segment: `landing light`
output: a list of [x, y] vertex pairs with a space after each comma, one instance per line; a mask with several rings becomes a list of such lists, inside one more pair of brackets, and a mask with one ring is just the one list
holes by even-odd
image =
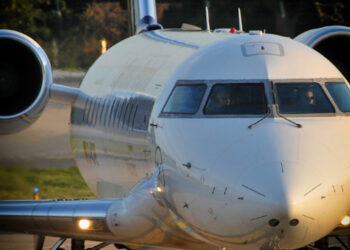
[[91, 221], [87, 219], [80, 219], [78, 222], [79, 228], [83, 230], [85, 230], [89, 229], [90, 225], [91, 225]]
[[346, 226], [350, 224], [350, 218], [347, 214], [346, 217], [345, 215], [341, 221], [341, 224], [344, 226]]
[[156, 189], [158, 192], [162, 192], [162, 188], [161, 187], [157, 187]]

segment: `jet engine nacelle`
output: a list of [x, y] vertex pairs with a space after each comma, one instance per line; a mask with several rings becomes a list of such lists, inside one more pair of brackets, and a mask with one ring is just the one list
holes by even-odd
[[31, 38], [19, 32], [8, 30], [0, 30], [0, 47], [1, 51], [0, 62], [0, 134], [7, 134], [17, 132], [31, 125], [34, 121], [38, 119], [47, 103], [49, 96], [49, 89], [52, 82], [52, 72], [49, 60], [43, 49]]
[[296, 40], [305, 44], [313, 48], [324, 56], [334, 64], [341, 72], [348, 81], [350, 81], [350, 66], [349, 62], [350, 54], [349, 46], [350, 42], [350, 28], [343, 26], [327, 26], [321, 28], [309, 30], [297, 36], [295, 39]]

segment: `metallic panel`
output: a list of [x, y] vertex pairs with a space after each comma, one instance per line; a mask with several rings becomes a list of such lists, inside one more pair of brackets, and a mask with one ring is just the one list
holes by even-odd
[[[87, 239], [113, 239], [113, 236], [108, 228], [106, 220], [107, 212], [114, 200], [50, 200], [48, 201], [6, 201], [0, 202], [0, 227], [3, 231], [26, 232], [34, 234], [46, 232], [44, 234], [67, 237], [77, 237]], [[91, 229], [85, 231], [78, 229], [78, 220], [83, 218], [91, 220], [92, 224]]]
[[148, 125], [155, 100], [151, 96], [123, 91], [118, 91], [103, 97], [90, 97], [82, 92], [73, 106], [71, 118], [72, 122], [71, 144], [77, 163], [83, 176], [88, 179], [87, 183], [94, 192], [100, 197], [108, 198], [123, 197], [127, 195], [131, 188], [144, 178], [148, 177], [153, 170], [154, 164], [151, 158], [151, 151], [148, 132]]
[[131, 14], [131, 33], [134, 34], [140, 33], [144, 31], [152, 30], [157, 29], [162, 29], [161, 25], [157, 23], [157, 19], [156, 6], [155, 0], [129, 0], [129, 6], [132, 13]]

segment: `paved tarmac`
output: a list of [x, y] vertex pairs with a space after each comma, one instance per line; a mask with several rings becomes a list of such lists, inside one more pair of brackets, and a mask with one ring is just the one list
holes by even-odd
[[[0, 234], [0, 249], [3, 250], [33, 250], [34, 248], [34, 237], [33, 235], [23, 234]], [[46, 237], [44, 242], [44, 246], [43, 249], [45, 250], [49, 250], [59, 239], [60, 238], [52, 237]], [[101, 243], [99, 242], [87, 241], [85, 243], [85, 248], [91, 248]], [[71, 242], [70, 240], [66, 240], [61, 246], [61, 248], [66, 249], [66, 250], [71, 249]], [[105, 250], [116, 250], [116, 248], [112, 244], [104, 248], [101, 249]]]
[[[2, 135], [0, 139], [0, 166], [24, 165], [31, 167], [65, 167], [75, 165], [70, 146], [70, 106], [66, 105], [49, 102], [40, 118], [32, 125], [28, 128], [18, 133], [4, 136]], [[73, 87], [79, 87], [82, 80], [85, 74], [83, 71], [69, 71], [55, 70], [53, 73], [55, 83], [62, 84]]]

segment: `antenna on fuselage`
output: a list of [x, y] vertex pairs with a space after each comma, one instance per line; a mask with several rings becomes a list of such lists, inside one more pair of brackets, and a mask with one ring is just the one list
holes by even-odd
[[209, 12], [209, 8], [210, 4], [208, 0], [205, 1], [205, 5], [206, 21], [206, 30], [209, 31], [210, 31], [210, 27]]
[[238, 9], [238, 16], [239, 28], [239, 32], [242, 33], [243, 31], [243, 26], [242, 22], [241, 11], [239, 7]]

